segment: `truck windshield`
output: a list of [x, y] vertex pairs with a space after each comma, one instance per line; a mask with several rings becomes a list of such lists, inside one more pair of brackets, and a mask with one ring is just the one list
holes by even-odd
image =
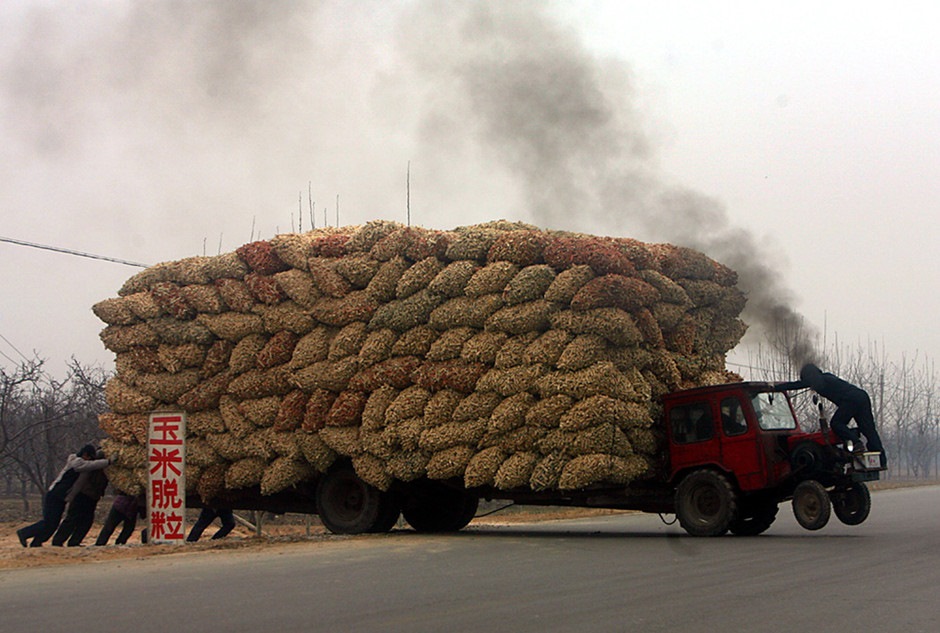
[[760, 428], [764, 430], [787, 430], [796, 428], [796, 422], [784, 394], [762, 392], [752, 396], [751, 401], [757, 417]]

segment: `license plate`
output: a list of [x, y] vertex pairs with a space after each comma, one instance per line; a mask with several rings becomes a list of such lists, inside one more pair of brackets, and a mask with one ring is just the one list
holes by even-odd
[[881, 469], [880, 453], [874, 452], [865, 452], [860, 458], [863, 469], [868, 470], [877, 469]]

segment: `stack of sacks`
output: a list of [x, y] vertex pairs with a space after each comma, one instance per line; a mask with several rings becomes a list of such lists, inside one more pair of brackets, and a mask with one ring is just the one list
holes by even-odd
[[746, 328], [738, 318], [745, 302], [734, 272], [697, 252], [675, 246], [540, 230], [528, 225], [501, 221], [440, 232], [376, 220], [363, 226], [316, 230], [247, 244], [229, 254], [158, 264], [129, 279], [115, 297], [96, 304], [93, 311], [107, 324], [100, 337], [116, 355], [117, 372], [105, 389], [110, 411], [99, 418], [116, 461], [109, 473], [116, 488], [135, 493], [146, 484], [145, 451], [147, 415], [155, 410], [188, 412], [187, 488], [207, 501], [223, 491], [259, 486], [263, 495], [281, 491], [322, 473], [340, 456], [350, 458], [360, 478], [385, 491], [396, 480], [461, 478], [467, 487], [494, 486], [499, 489], [574, 490], [597, 484], [622, 485], [655, 472], [661, 463], [660, 395], [676, 389], [741, 379], [724, 370], [724, 354], [738, 343]]

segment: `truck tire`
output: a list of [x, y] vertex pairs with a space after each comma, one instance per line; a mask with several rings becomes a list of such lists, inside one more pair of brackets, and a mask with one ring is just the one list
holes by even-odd
[[815, 442], [807, 440], [794, 447], [790, 455], [790, 459], [791, 467], [795, 476], [802, 480], [813, 479], [823, 472], [825, 465], [825, 456], [822, 447]]
[[434, 533], [458, 531], [467, 525], [475, 516], [478, 505], [478, 498], [464, 490], [450, 487], [439, 482], [431, 481], [421, 481], [413, 484], [402, 502], [402, 514], [411, 527], [419, 532]]
[[337, 534], [356, 534], [369, 532], [381, 524], [383, 504], [387, 499], [387, 494], [361, 480], [350, 465], [344, 465], [327, 472], [318, 482], [316, 494], [316, 507], [321, 520], [330, 531]]
[[868, 487], [862, 482], [854, 482], [846, 489], [838, 489], [831, 496], [833, 509], [837, 517], [843, 524], [852, 526], [861, 524], [868, 518], [871, 507], [871, 497]]
[[778, 513], [778, 503], [772, 499], [756, 499], [740, 503], [739, 516], [729, 524], [729, 530], [736, 536], [756, 536], [767, 530], [773, 523]]
[[831, 506], [828, 491], [816, 480], [807, 480], [798, 484], [793, 494], [792, 505], [795, 518], [802, 527], [808, 530], [819, 530], [827, 524], [831, 515]]
[[721, 536], [727, 532], [737, 513], [737, 494], [725, 475], [713, 470], [698, 470], [688, 474], [679, 485], [676, 494], [676, 512], [680, 525], [689, 534], [695, 536]]
[[387, 533], [396, 525], [401, 515], [400, 503], [398, 499], [394, 494], [388, 493], [381, 493], [380, 507], [379, 514], [372, 526], [368, 531], [372, 533]]

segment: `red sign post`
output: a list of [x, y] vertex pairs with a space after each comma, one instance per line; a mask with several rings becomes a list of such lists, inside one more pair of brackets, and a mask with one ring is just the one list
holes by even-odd
[[147, 452], [148, 457], [149, 487], [147, 497], [148, 507], [149, 541], [155, 543], [183, 543], [185, 535], [185, 414], [152, 413], [150, 419]]

